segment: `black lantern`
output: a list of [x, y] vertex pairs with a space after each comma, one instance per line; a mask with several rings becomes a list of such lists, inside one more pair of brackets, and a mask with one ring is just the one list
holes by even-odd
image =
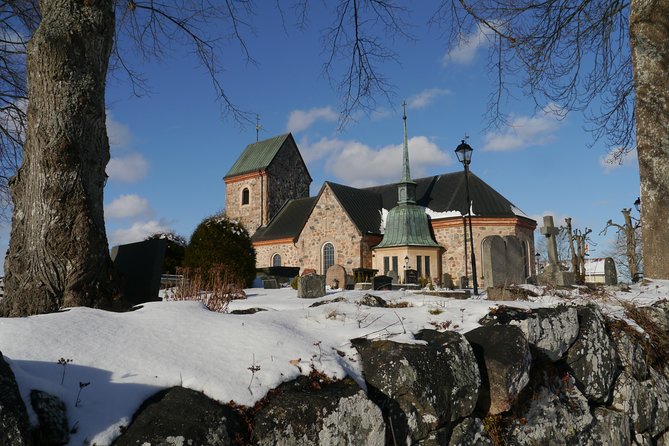
[[471, 146], [466, 143], [465, 140], [462, 140], [460, 146], [459, 144], [455, 150], [456, 155], [458, 159], [464, 166], [468, 166], [470, 164], [473, 150]]
[[[470, 199], [468, 179], [469, 169], [469, 163], [470, 165], [473, 149], [463, 139], [455, 150], [458, 160], [464, 165], [466, 198], [466, 207], [469, 223], [471, 257], [471, 261], [473, 280], [473, 290], [475, 295], [478, 295], [478, 287], [476, 265], [472, 225], [471, 212], [472, 204]], [[465, 257], [467, 248], [466, 243], [465, 244]]]

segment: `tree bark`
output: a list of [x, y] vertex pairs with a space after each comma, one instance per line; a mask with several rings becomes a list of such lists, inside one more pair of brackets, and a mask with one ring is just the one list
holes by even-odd
[[636, 136], [640, 175], [640, 193], [642, 208], [641, 216], [642, 228], [642, 253], [644, 277], [669, 280], [669, 257], [667, 253], [669, 249], [669, 0], [632, 0], [630, 16], [630, 32], [635, 85]]
[[23, 164], [11, 182], [10, 188], [15, 207], [9, 249], [5, 262], [5, 297], [0, 303], [0, 313], [5, 316], [19, 316], [56, 311], [63, 307], [82, 306], [112, 308], [120, 304], [120, 295], [114, 280], [113, 266], [109, 254], [103, 214], [103, 192], [106, 175], [105, 168], [110, 156], [105, 120], [105, 91], [107, 67], [112, 46], [115, 23], [113, 0], [40, 0], [42, 19], [28, 46], [27, 71], [29, 97], [27, 130]]

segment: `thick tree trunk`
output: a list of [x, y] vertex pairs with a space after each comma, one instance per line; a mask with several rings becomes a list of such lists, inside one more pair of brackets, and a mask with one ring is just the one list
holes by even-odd
[[55, 311], [62, 307], [83, 306], [110, 308], [119, 302], [119, 294], [113, 280], [113, 267], [109, 255], [103, 215], [103, 191], [105, 179], [105, 168], [110, 156], [105, 121], [105, 82], [115, 23], [112, 0], [42, 0], [40, 4], [42, 20], [29, 45], [27, 66], [29, 94], [28, 123], [23, 164], [10, 185], [15, 206], [9, 250], [5, 262], [5, 298], [1, 301], [0, 312], [6, 316], [19, 316]]
[[637, 129], [636, 134], [640, 176], [642, 215], [642, 252], [644, 277], [669, 280], [669, 0], [631, 0], [630, 31], [635, 83]]

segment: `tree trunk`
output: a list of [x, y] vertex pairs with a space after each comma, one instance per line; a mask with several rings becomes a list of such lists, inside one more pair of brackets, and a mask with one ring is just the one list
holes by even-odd
[[0, 313], [5, 316], [21, 316], [55, 311], [63, 307], [84, 306], [111, 308], [120, 303], [119, 293], [113, 279], [113, 266], [109, 255], [103, 215], [103, 190], [106, 176], [105, 168], [110, 156], [105, 120], [105, 83], [115, 24], [113, 0], [40, 0], [42, 20], [28, 47], [27, 72], [29, 94], [28, 121], [23, 163], [10, 185], [15, 208], [9, 249], [5, 262], [5, 297], [1, 302]]
[[660, 279], [669, 279], [669, 70], [669, 0], [631, 0], [630, 31], [635, 84], [636, 106], [636, 132], [640, 177], [640, 195], [642, 207], [642, 246], [643, 270], [645, 277]]

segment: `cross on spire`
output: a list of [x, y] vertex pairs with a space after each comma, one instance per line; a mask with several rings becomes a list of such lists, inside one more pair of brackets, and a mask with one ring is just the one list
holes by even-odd
[[406, 119], [407, 121], [406, 110], [406, 100], [402, 103], [403, 109], [404, 132], [403, 147], [403, 173], [402, 177], [401, 182], [411, 182], [410, 168], [409, 159], [408, 149], [407, 128]]

